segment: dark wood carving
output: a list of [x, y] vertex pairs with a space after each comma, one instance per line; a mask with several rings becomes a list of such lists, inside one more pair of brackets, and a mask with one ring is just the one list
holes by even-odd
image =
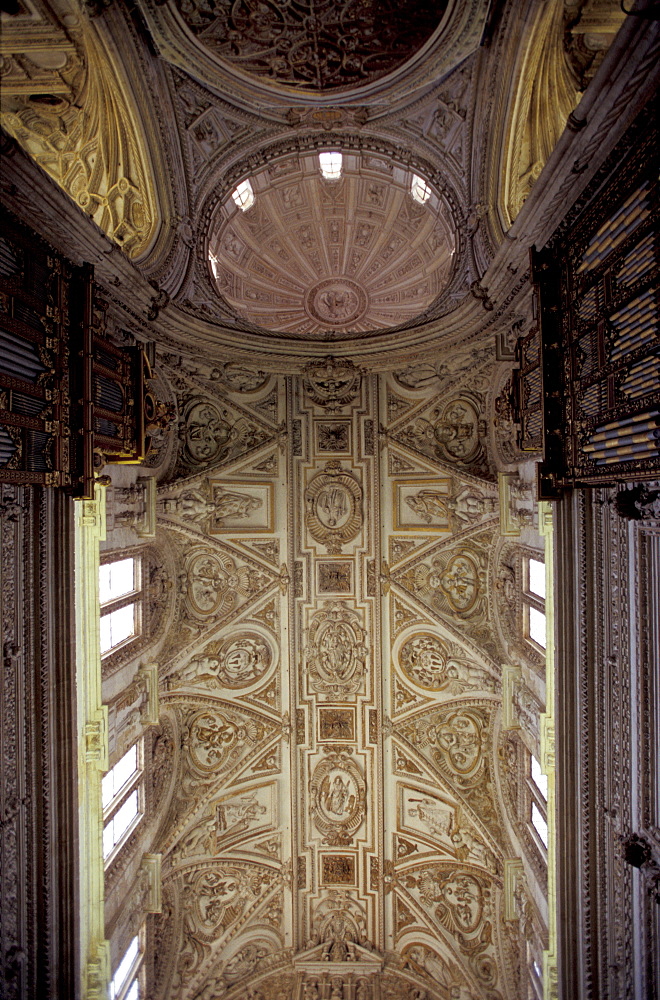
[[108, 331], [107, 304], [98, 293], [91, 266], [76, 267], [8, 213], [3, 213], [3, 234], [0, 238], [0, 482], [63, 487], [76, 496], [92, 497], [95, 469], [107, 462], [141, 463], [147, 452], [150, 433], [166, 419], [163, 408], [147, 389], [151, 368], [141, 347], [115, 343]]
[[530, 403], [542, 393], [544, 461], [540, 468], [540, 497], [556, 500], [566, 488], [654, 478], [660, 469], [660, 322], [658, 197], [659, 191], [654, 153], [658, 143], [657, 127], [646, 116], [632, 128], [574, 211], [544, 249], [532, 252], [532, 276], [536, 287], [540, 333], [540, 367], [525, 363], [534, 332], [519, 344], [518, 407], [523, 428], [530, 426]]

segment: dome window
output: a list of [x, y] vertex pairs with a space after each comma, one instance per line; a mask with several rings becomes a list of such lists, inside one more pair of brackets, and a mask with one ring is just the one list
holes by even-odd
[[232, 193], [232, 197], [238, 208], [245, 212], [255, 204], [255, 197], [253, 189], [249, 179], [247, 179], [238, 184], [237, 188]]
[[319, 154], [319, 163], [322, 176], [327, 180], [337, 180], [341, 177], [342, 169], [342, 153], [338, 151], [328, 151]]
[[414, 200], [421, 204], [423, 204], [427, 202], [431, 194], [431, 190], [429, 186], [422, 178], [417, 175], [413, 175], [413, 177], [410, 192]]

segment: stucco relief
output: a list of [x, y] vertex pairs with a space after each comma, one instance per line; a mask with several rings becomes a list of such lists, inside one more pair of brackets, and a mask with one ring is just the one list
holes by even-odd
[[343, 3], [320, 11], [308, 0], [291, 7], [257, 5], [247, 1], [235, 4], [220, 16], [205, 2], [192, 0], [181, 9], [186, 23], [205, 47], [225, 60], [238, 66], [245, 72], [302, 88], [323, 91], [342, 89], [372, 81], [389, 72], [410, 57], [430, 36], [440, 22], [445, 5], [419, 13], [413, 5], [397, 5], [389, 1], [376, 22], [371, 11]]
[[490, 674], [469, 660], [462, 649], [455, 643], [451, 643], [428, 631], [416, 632], [405, 638], [398, 650], [398, 664], [405, 676], [417, 686], [426, 690], [437, 691], [446, 690], [453, 694], [458, 694], [465, 690], [478, 687], [487, 690], [495, 690], [495, 680]]
[[401, 443], [427, 457], [462, 468], [489, 480], [494, 478], [488, 460], [485, 446], [486, 426], [482, 416], [483, 399], [480, 394], [463, 392], [447, 402], [436, 405], [425, 411], [426, 415], [419, 415], [389, 432], [393, 440]]
[[418, 561], [415, 566], [401, 573], [399, 578], [407, 589], [434, 610], [450, 615], [456, 615], [461, 618], [471, 618], [486, 613], [486, 579], [487, 561], [483, 551], [467, 544], [429, 556], [425, 562]]
[[323, 834], [323, 842], [332, 846], [346, 845], [351, 843], [355, 834], [364, 820], [366, 811], [366, 783], [360, 767], [349, 753], [341, 751], [328, 751], [327, 756], [317, 764], [310, 780], [310, 810], [313, 822], [319, 832]]
[[247, 630], [232, 634], [221, 640], [215, 640], [204, 647], [201, 655], [194, 658], [175, 675], [179, 682], [198, 684], [212, 688], [224, 687], [233, 689], [248, 688], [258, 682], [269, 670], [276, 658], [271, 642], [264, 636], [256, 632]]
[[330, 357], [323, 360], [310, 362], [303, 371], [302, 384], [305, 392], [313, 403], [325, 409], [330, 413], [337, 412], [355, 399], [360, 390], [362, 373], [349, 359], [337, 359]]
[[245, 863], [237, 863], [228, 865], [218, 865], [193, 874], [185, 886], [184, 897], [191, 923], [202, 940], [213, 941], [239, 919], [246, 909], [250, 907], [270, 888], [277, 877], [275, 872], [264, 867]]
[[[367, 920], [364, 908], [349, 892], [342, 890], [331, 890], [316, 906], [313, 913], [309, 947], [323, 943], [329, 946], [328, 959], [332, 961], [345, 961], [349, 953], [350, 945], [367, 943]], [[335, 944], [335, 955], [330, 953]]]
[[341, 601], [332, 601], [312, 616], [308, 632], [308, 644], [305, 649], [305, 658], [311, 689], [336, 699], [342, 699], [357, 693], [362, 687], [368, 652], [365, 642], [367, 634], [363, 626], [361, 616]]
[[324, 545], [329, 554], [339, 554], [343, 546], [357, 536], [362, 528], [363, 516], [362, 504], [363, 492], [359, 482], [351, 473], [343, 469], [339, 461], [331, 461], [325, 464], [323, 472], [318, 474], [311, 479], [305, 491], [305, 521], [307, 529], [314, 540]]
[[218, 772], [227, 764], [230, 753], [236, 760], [236, 752], [246, 746], [253, 747], [264, 737], [264, 727], [252, 719], [247, 719], [209, 708], [198, 713], [189, 720], [185, 739], [190, 760], [195, 769], [205, 775]]
[[482, 990], [488, 989], [488, 996], [501, 1000], [502, 994], [496, 989], [499, 979], [497, 955], [494, 939], [494, 920], [495, 916], [494, 897], [496, 886], [488, 876], [461, 865], [439, 863], [431, 866], [415, 866], [405, 872], [404, 883], [411, 895], [431, 913], [434, 919], [454, 940], [458, 950], [466, 956], [472, 973], [477, 979]]
[[203, 619], [211, 616], [222, 618], [244, 601], [257, 595], [271, 582], [270, 577], [255, 567], [244, 564], [240, 564], [225, 551], [220, 549], [211, 550], [198, 545], [190, 551], [185, 563], [185, 571], [183, 579], [186, 607], [193, 617]]
[[[179, 425], [180, 450], [178, 458], [182, 470], [192, 471], [214, 466], [243, 454], [268, 440], [274, 434], [256, 420], [210, 399], [184, 395], [182, 402], [182, 415]], [[172, 375], [171, 380], [175, 384], [180, 383], [182, 388], [188, 385], [179, 378]]]

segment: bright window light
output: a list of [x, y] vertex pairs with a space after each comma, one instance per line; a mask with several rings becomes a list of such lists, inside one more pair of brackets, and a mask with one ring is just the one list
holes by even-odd
[[131, 603], [102, 616], [100, 620], [100, 646], [102, 655], [106, 653], [135, 634], [135, 604]]
[[99, 591], [100, 603], [103, 604], [131, 593], [135, 590], [135, 574], [134, 561], [131, 557], [118, 561], [101, 564], [99, 571]]
[[544, 600], [545, 598], [545, 564], [538, 560], [529, 558], [529, 592]]
[[530, 606], [529, 609], [529, 634], [531, 639], [544, 649], [546, 648], [546, 617], [544, 613], [535, 608]]
[[[139, 954], [139, 943], [138, 936], [135, 936], [130, 943], [110, 983], [110, 1000], [114, 1000], [120, 992], [126, 981]], [[137, 986], [137, 979], [134, 985]], [[137, 990], [134, 995], [137, 997]]]
[[546, 848], [548, 844], [548, 832], [547, 823], [538, 807], [535, 803], [532, 803], [531, 810], [531, 821], [541, 840]]
[[338, 151], [320, 152], [319, 157], [320, 169], [324, 178], [330, 180], [335, 180], [341, 178], [342, 166], [342, 153]]
[[431, 190], [429, 186], [422, 178], [414, 174], [411, 187], [411, 194], [414, 200], [423, 205], [429, 198], [431, 194]]
[[139, 986], [137, 978], [132, 984], [129, 990], [125, 995], [124, 1000], [138, 1000], [139, 994]]
[[102, 779], [102, 804], [104, 810], [109, 806], [121, 790], [138, 770], [138, 759], [137, 744], [134, 744], [124, 755], [108, 772]]
[[246, 211], [251, 208], [255, 201], [255, 197], [253, 189], [248, 178], [240, 183], [232, 193], [233, 200], [239, 209]]
[[122, 838], [138, 815], [138, 791], [136, 788], [126, 799], [121, 806], [104, 827], [103, 834], [103, 850], [105, 860]]
[[536, 758], [532, 755], [531, 758], [531, 777], [533, 781], [544, 800], [547, 800], [547, 776], [542, 773], [540, 764]]

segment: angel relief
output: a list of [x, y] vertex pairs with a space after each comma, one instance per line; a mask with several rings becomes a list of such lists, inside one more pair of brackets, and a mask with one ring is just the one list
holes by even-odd
[[177, 676], [180, 682], [198, 683], [208, 687], [220, 687], [237, 688], [248, 687], [260, 679], [268, 670], [273, 659], [271, 645], [257, 632], [241, 632], [222, 641], [215, 641], [206, 646], [202, 655], [194, 658], [178, 672]]
[[367, 652], [364, 642], [366, 635], [358, 614], [339, 602], [331, 602], [313, 616], [309, 631], [309, 644], [305, 651], [311, 688], [338, 697], [356, 693], [361, 686]]
[[315, 826], [325, 837], [324, 842], [332, 845], [349, 844], [364, 818], [366, 805], [366, 785], [361, 771], [357, 764], [348, 753], [330, 752], [327, 757], [319, 762], [314, 771], [310, 782], [311, 810]]
[[445, 689], [455, 694], [471, 688], [480, 687], [486, 690], [493, 690], [495, 685], [493, 678], [484, 670], [466, 660], [453, 644], [448, 644], [438, 637], [426, 632], [411, 635], [400, 647], [398, 659], [400, 668], [409, 680], [422, 689], [440, 691]]
[[191, 761], [196, 768], [205, 773], [219, 771], [225, 764], [230, 754], [237, 751], [246, 744], [255, 745], [263, 736], [263, 727], [250, 720], [237, 722], [225, 715], [214, 710], [206, 710], [194, 717], [189, 726], [188, 744]]

